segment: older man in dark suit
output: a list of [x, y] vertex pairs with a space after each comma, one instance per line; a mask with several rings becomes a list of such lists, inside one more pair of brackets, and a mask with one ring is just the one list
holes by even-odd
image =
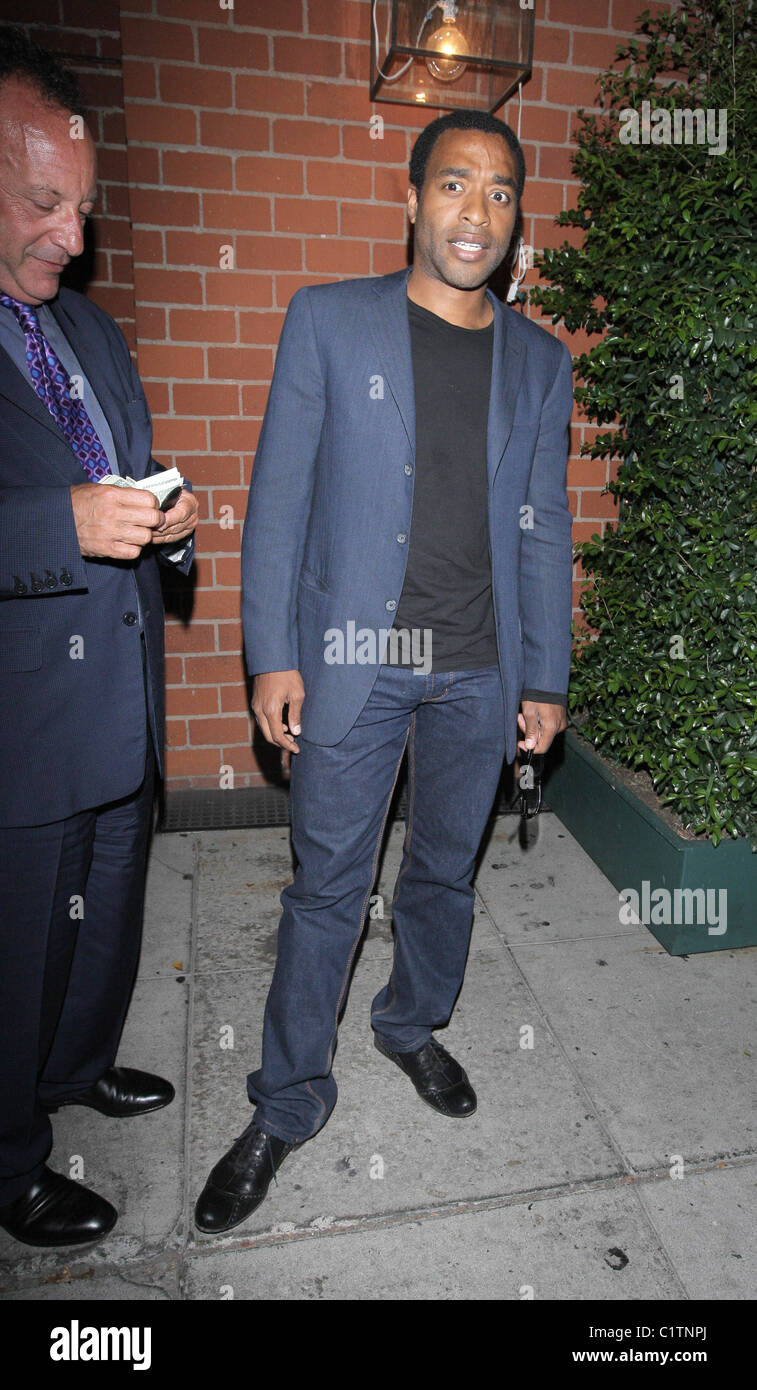
[[186, 489], [164, 514], [152, 492], [100, 484], [109, 473], [140, 479], [162, 471], [151, 457], [151, 424], [147, 403], [125, 340], [112, 319], [82, 296], [58, 287], [62, 270], [83, 250], [83, 227], [95, 204], [95, 148], [83, 122], [75, 85], [49, 56], [11, 29], [0, 34], [0, 1225], [22, 1242], [42, 1246], [84, 1243], [106, 1234], [118, 1218], [112, 1205], [96, 1193], [47, 1167], [53, 1137], [48, 1113], [65, 1104], [81, 1104], [115, 1116], [133, 1116], [170, 1103], [174, 1087], [158, 1076], [113, 1065], [138, 959], [155, 767], [161, 768], [163, 733], [163, 612], [157, 562], [160, 558], [188, 572], [198, 505]]

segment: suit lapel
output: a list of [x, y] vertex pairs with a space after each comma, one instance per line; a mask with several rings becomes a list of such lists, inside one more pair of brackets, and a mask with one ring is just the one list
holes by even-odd
[[19, 369], [5, 349], [0, 349], [0, 395], [8, 400], [18, 409], [24, 412], [35, 425], [49, 432], [60, 447], [50, 450], [48, 457], [53, 467], [72, 484], [81, 481], [82, 470], [71, 449], [70, 445], [28, 379]]
[[487, 295], [494, 308], [494, 334], [491, 383], [487, 435], [487, 471], [490, 488], [493, 484], [507, 446], [512, 430], [519, 389], [525, 361], [523, 345], [509, 326], [509, 314], [492, 293], [487, 290]]
[[[67, 439], [25, 375], [21, 373], [6, 351], [0, 348], [0, 395], [5, 397], [16, 407], [26, 413], [35, 424], [50, 432], [62, 447], [48, 454], [51, 465], [73, 485], [90, 480], [89, 476], [79, 463]], [[121, 462], [127, 453], [121, 414], [116, 400], [108, 386], [102, 364], [84, 335], [80, 333], [72, 316], [57, 299], [47, 305], [71, 346], [98, 400], [112, 432], [121, 472], [130, 472]]]
[[376, 310], [369, 315], [371, 332], [377, 347], [380, 360], [378, 365], [398, 408], [414, 455], [415, 451], [415, 403], [412, 356], [407, 310], [406, 286], [410, 268], [404, 271], [377, 280], [372, 289], [377, 297], [373, 302]]
[[87, 335], [79, 331], [75, 319], [57, 298], [49, 306], [56, 321], [73, 349], [110, 428], [115, 448], [119, 473], [131, 476], [133, 472], [126, 462], [128, 450], [123, 424], [122, 410], [108, 383], [105, 369], [110, 366], [110, 362], [104, 362], [95, 350]]
[[[378, 280], [374, 286], [378, 312], [370, 315], [371, 331], [380, 355], [380, 364], [388, 387], [398, 407], [411, 446], [415, 454], [415, 406], [411, 344], [407, 315], [407, 281], [410, 273], [409, 269]], [[486, 291], [494, 312], [494, 334], [487, 434], [487, 471], [490, 488], [492, 486], [506, 450], [512, 430], [525, 359], [523, 344], [509, 326], [509, 314], [492, 292]]]

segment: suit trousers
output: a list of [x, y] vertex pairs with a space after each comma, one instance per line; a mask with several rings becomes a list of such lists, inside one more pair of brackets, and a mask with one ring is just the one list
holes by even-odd
[[504, 707], [499, 667], [437, 674], [383, 665], [357, 723], [336, 746], [321, 746], [299, 736], [300, 753], [291, 755], [291, 828], [297, 868], [293, 884], [284, 890], [275, 969], [265, 1009], [261, 1068], [248, 1076], [248, 1095], [256, 1105], [254, 1119], [264, 1130], [293, 1143], [309, 1138], [323, 1126], [336, 1103], [337, 1087], [332, 1072], [339, 1016], [343, 1007], [354, 957], [365, 924], [393, 789], [407, 747], [408, 787], [404, 851], [393, 898], [394, 956], [390, 980], [372, 1002], [371, 1024], [392, 1051], [413, 1051], [427, 1043], [433, 1029], [447, 1025], [463, 980], [473, 918], [475, 859], [497, 789], [505, 751]]
[[114, 1062], [137, 967], [141, 939], [146, 859], [151, 823], [155, 760], [150, 736], [143, 784], [130, 796], [50, 824], [0, 830], [0, 1207], [14, 1200], [39, 1176], [52, 1147], [52, 1127], [43, 1101], [51, 1103], [92, 1085]]

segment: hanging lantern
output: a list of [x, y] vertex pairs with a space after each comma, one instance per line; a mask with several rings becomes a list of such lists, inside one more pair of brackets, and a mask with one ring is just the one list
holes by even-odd
[[533, 0], [443, 0], [430, 6], [427, 0], [371, 0], [371, 101], [449, 109], [473, 108], [494, 111], [531, 75], [534, 22]]

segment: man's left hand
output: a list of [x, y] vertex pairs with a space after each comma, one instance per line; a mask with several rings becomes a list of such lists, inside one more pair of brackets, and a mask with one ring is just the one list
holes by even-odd
[[566, 709], [561, 705], [523, 700], [521, 704], [521, 711], [518, 715], [518, 725], [525, 737], [518, 740], [518, 748], [525, 751], [531, 748], [535, 754], [543, 754], [547, 752], [555, 736], [567, 727]]
[[168, 544], [182, 540], [193, 533], [197, 524], [199, 513], [198, 501], [192, 493], [182, 489], [175, 505], [166, 512], [161, 526], [155, 529], [152, 534], [152, 544]]

